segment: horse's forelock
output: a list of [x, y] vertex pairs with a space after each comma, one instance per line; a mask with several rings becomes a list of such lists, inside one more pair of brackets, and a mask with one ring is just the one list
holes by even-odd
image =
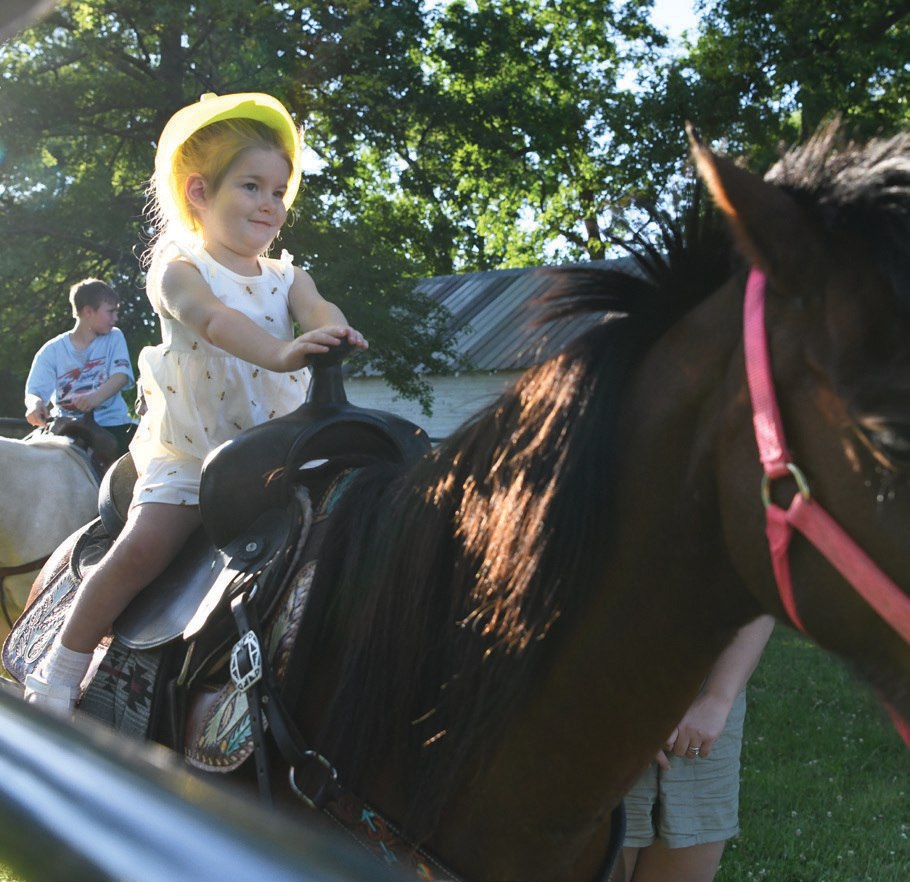
[[903, 132], [886, 139], [874, 139], [865, 144], [843, 143], [842, 129], [837, 119], [822, 127], [805, 145], [789, 150], [766, 175], [766, 179], [788, 192], [828, 229], [846, 232], [868, 243], [877, 257], [880, 269], [891, 281], [904, 314], [910, 315], [910, 132]]

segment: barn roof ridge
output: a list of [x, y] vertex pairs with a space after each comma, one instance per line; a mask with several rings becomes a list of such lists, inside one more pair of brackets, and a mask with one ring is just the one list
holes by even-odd
[[487, 371], [522, 370], [557, 353], [572, 339], [601, 320], [600, 316], [584, 315], [539, 325], [528, 325], [535, 315], [528, 305], [548, 292], [555, 280], [540, 271], [554, 268], [627, 265], [634, 273], [634, 261], [631, 257], [566, 264], [488, 270], [428, 278], [420, 281], [414, 290], [428, 296], [448, 309], [452, 316], [450, 328], [460, 355], [469, 370]]

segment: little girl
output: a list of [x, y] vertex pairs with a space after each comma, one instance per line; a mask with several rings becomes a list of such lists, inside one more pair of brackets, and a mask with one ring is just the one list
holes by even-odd
[[[303, 370], [311, 353], [325, 352], [345, 339], [362, 349], [368, 346], [362, 335], [348, 326], [341, 310], [321, 297], [308, 273], [294, 266], [287, 251], [278, 260], [263, 257], [280, 231], [299, 187], [301, 146], [299, 131], [282, 105], [265, 94], [249, 93], [217, 97], [212, 94], [173, 115], [160, 136], [150, 194], [156, 237], [150, 250], [146, 292], [161, 322], [163, 344], [139, 353], [140, 382], [147, 408], [130, 448], [138, 474], [126, 525], [104, 558], [81, 584], [66, 623], [38, 671], [26, 679], [25, 699], [63, 714], [73, 707], [94, 650], [129, 602], [166, 567], [200, 523], [198, 496], [202, 463], [208, 453], [244, 429], [296, 409], [305, 398], [306, 380]], [[294, 320], [304, 333], [294, 339]]]

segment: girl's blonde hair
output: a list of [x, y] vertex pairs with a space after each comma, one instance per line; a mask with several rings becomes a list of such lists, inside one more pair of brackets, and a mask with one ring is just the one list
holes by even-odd
[[287, 160], [289, 180], [295, 164], [279, 131], [262, 122], [244, 118], [230, 118], [211, 123], [197, 130], [174, 151], [170, 172], [175, 191], [181, 195], [175, 211], [166, 212], [158, 199], [155, 175], [150, 182], [148, 192], [150, 199], [147, 211], [154, 229], [153, 237], [145, 258], [150, 265], [163, 242], [175, 236], [184, 237], [188, 234], [201, 239], [202, 228], [197, 213], [186, 197], [186, 183], [191, 174], [199, 174], [206, 179], [213, 192], [217, 192], [229, 170], [244, 153], [251, 149], [276, 150]]

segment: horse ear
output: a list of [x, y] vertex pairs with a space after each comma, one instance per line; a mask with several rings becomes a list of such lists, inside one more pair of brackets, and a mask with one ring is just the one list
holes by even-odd
[[804, 211], [787, 193], [757, 176], [712, 153], [697, 137], [691, 125], [687, 123], [687, 131], [696, 167], [716, 203], [728, 218], [738, 247], [750, 263], [762, 269], [773, 281], [778, 290], [787, 291], [811, 267], [818, 265], [823, 253], [822, 237]]

